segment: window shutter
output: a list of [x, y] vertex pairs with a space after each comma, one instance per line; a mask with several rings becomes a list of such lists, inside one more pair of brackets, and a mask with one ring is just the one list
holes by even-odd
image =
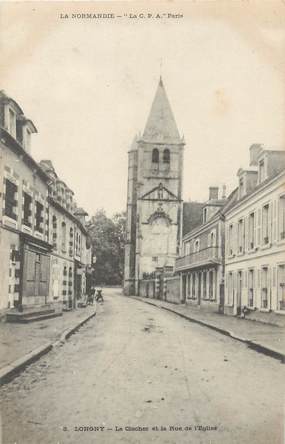
[[273, 206], [272, 201], [270, 204], [269, 202], [268, 215], [268, 232], [269, 242], [272, 242], [273, 238], [272, 237], [272, 223], [273, 219], [272, 215], [273, 211]]
[[249, 216], [246, 216], [244, 220], [244, 234], [243, 232], [244, 238], [244, 251], [247, 251], [248, 249], [248, 243], [249, 235], [248, 237], [249, 231]]
[[277, 202], [275, 199], [273, 202], [273, 208], [272, 225], [272, 242], [276, 242], [277, 240], [277, 234], [278, 230], [277, 223]]
[[233, 224], [233, 254], [236, 254], [238, 250], [238, 223], [234, 223], [236, 224]]
[[261, 242], [261, 209], [258, 209], [256, 216], [257, 221], [256, 222], [256, 230], [257, 234], [256, 239], [256, 245], [259, 246], [260, 246]]

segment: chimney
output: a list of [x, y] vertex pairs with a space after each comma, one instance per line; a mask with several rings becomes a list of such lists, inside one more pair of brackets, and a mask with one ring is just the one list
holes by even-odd
[[226, 199], [226, 186], [227, 185], [223, 184], [222, 189], [222, 199]]
[[218, 199], [218, 195], [219, 189], [218, 187], [209, 187], [209, 200]]
[[250, 153], [250, 166], [257, 166], [258, 164], [257, 159], [259, 154], [262, 150], [263, 149], [262, 144], [252, 144], [249, 149]]

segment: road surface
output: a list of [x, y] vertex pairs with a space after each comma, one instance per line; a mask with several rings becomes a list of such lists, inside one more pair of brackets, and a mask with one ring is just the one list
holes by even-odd
[[97, 316], [91, 320], [64, 344], [51, 352], [29, 367], [18, 377], [1, 389], [2, 444], [65, 444], [69, 443], [98, 444], [142, 444], [146, 443], [181, 444], [283, 444], [282, 426], [284, 375], [283, 365], [278, 361], [249, 349], [245, 345], [206, 328], [192, 323], [173, 314], [135, 300], [121, 296], [118, 290], [109, 290], [104, 305], [99, 305]]

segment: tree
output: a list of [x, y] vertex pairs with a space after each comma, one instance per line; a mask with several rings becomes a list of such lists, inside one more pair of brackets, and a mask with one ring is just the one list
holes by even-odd
[[89, 226], [89, 232], [91, 239], [94, 253], [96, 257], [95, 272], [95, 280], [96, 284], [105, 285], [121, 285], [123, 277], [124, 255], [124, 235], [126, 218], [124, 213], [117, 213], [112, 218], [108, 218], [104, 210], [100, 208], [91, 219]]

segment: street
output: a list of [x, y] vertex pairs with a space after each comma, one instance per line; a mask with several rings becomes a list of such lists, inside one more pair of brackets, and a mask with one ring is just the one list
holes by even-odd
[[98, 305], [97, 315], [84, 326], [64, 344], [51, 352], [29, 367], [20, 376], [1, 388], [2, 444], [61, 443], [115, 444], [119, 443], [210, 444], [232, 444], [236, 443], [281, 444], [282, 438], [283, 389], [284, 385], [283, 367], [280, 362], [249, 349], [243, 344], [165, 311], [121, 295], [121, 290], [104, 290], [105, 302]]

